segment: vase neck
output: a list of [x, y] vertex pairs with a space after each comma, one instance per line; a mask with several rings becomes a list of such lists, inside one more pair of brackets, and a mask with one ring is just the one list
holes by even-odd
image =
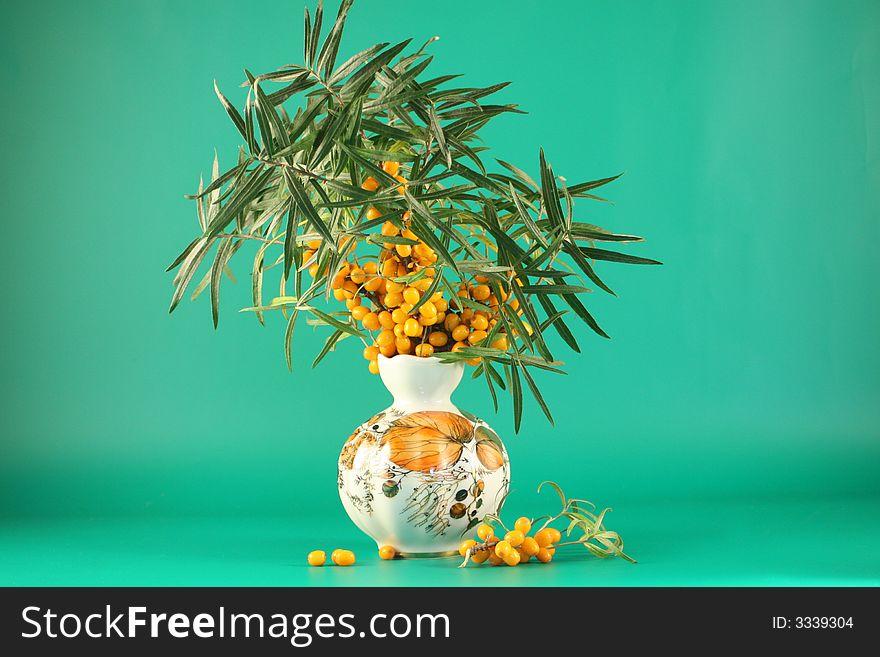
[[455, 409], [451, 402], [451, 396], [463, 376], [463, 365], [459, 363], [445, 363], [435, 358], [422, 358], [406, 355], [399, 355], [389, 358], [379, 355], [379, 368], [382, 381], [393, 397], [395, 406], [444, 409], [443, 408]]

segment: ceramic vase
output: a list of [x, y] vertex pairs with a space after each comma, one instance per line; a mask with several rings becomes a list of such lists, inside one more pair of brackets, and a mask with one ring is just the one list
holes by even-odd
[[393, 404], [357, 427], [343, 446], [338, 463], [338, 487], [343, 506], [354, 523], [380, 546], [391, 545], [403, 557], [433, 557], [456, 553], [463, 536], [487, 515], [499, 513], [508, 492], [510, 472], [507, 452], [498, 435], [481, 419], [456, 407], [450, 398], [463, 376], [464, 365], [444, 363], [438, 359], [399, 355], [389, 358], [379, 355], [378, 359], [380, 379], [393, 397]]

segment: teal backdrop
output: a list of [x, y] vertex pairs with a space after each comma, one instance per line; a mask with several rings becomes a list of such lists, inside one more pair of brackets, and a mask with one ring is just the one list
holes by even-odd
[[[513, 487], [507, 513], [536, 515], [557, 506], [555, 495], [534, 493], [541, 479], [554, 479], [573, 495], [614, 507], [607, 524], [621, 533], [638, 565], [573, 555], [549, 566], [459, 571], [448, 561], [379, 563], [370, 542], [349, 523], [337, 498], [335, 468], [339, 448], [353, 427], [389, 401], [352, 340], [311, 370], [323, 334], [302, 329], [296, 337], [293, 375], [284, 366], [280, 316], [263, 328], [247, 313], [249, 258], [237, 262], [238, 283], [224, 286], [219, 330], [213, 331], [207, 297], [167, 315], [172, 277], [163, 270], [197, 229], [194, 206], [183, 198], [210, 169], [215, 145], [226, 162], [237, 145], [236, 133], [212, 92], [213, 78], [239, 104], [243, 67], [263, 72], [302, 59], [302, 0], [3, 3], [0, 13], [2, 176], [2, 407], [0, 430], [0, 584], [427, 584], [658, 585], [713, 584], [875, 585], [880, 583], [880, 315], [877, 288], [880, 266], [880, 4], [869, 0], [700, 2], [358, 1], [348, 22], [343, 56], [382, 40], [439, 36], [432, 71], [462, 73], [470, 86], [512, 80], [499, 99], [519, 103], [528, 115], [498, 117], [485, 133], [493, 154], [535, 172], [541, 145], [556, 171], [574, 181], [626, 172], [604, 192], [614, 203], [578, 202], [578, 218], [648, 237], [628, 251], [664, 261], [664, 267], [602, 266], [600, 272], [620, 297], [593, 295], [586, 302], [613, 339], [607, 342], [578, 327], [582, 356], [556, 347], [569, 375], [539, 377], [557, 419], [552, 429], [529, 401], [521, 433], [514, 436], [509, 404], [495, 417], [482, 382], [465, 382], [455, 397], [461, 406], [489, 418], [510, 447]], [[306, 551], [351, 546], [360, 558], [354, 569], [306, 569]]]

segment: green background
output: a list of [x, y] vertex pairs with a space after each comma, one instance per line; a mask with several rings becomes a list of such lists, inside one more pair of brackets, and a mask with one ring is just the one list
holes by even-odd
[[[580, 326], [581, 357], [557, 348], [570, 374], [539, 377], [556, 416], [554, 429], [529, 402], [521, 435], [514, 436], [508, 405], [494, 418], [482, 382], [465, 382], [455, 397], [463, 408], [488, 416], [509, 447], [514, 480], [507, 513], [536, 515], [557, 506], [555, 495], [533, 492], [541, 479], [556, 479], [570, 494], [615, 507], [607, 523], [622, 534], [639, 565], [574, 555], [549, 566], [459, 571], [448, 561], [379, 563], [370, 542], [348, 522], [336, 495], [335, 461], [352, 427], [389, 402], [352, 340], [311, 371], [322, 335], [305, 329], [297, 334], [294, 375], [283, 366], [280, 316], [263, 328], [237, 309], [248, 304], [250, 258], [241, 254], [238, 283], [224, 286], [220, 330], [213, 331], [206, 297], [167, 316], [171, 277], [162, 270], [197, 231], [194, 207], [183, 198], [209, 170], [215, 144], [227, 162], [238, 141], [211, 88], [212, 78], [239, 104], [243, 66], [260, 73], [301, 59], [301, 2], [82, 2], [4, 3], [0, 9], [2, 77], [2, 403], [0, 442], [0, 584], [221, 584], [877, 585], [880, 581], [880, 362], [877, 282], [880, 278], [880, 5], [875, 2], [478, 2], [410, 3], [357, 1], [345, 35], [343, 57], [378, 41], [435, 36], [433, 73], [464, 72], [468, 86], [513, 80], [499, 100], [520, 103], [528, 115], [499, 117], [485, 132], [494, 154], [536, 173], [540, 145], [557, 172], [575, 181], [626, 172], [604, 191], [614, 204], [578, 202], [577, 218], [649, 238], [629, 251], [665, 261], [663, 267], [602, 266], [599, 271], [618, 293], [585, 300], [614, 340], [604, 341]], [[307, 569], [305, 552], [344, 546], [357, 550], [360, 564], [354, 569]]]

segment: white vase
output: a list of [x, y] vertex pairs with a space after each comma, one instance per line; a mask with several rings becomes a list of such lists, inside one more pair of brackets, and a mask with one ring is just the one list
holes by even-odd
[[393, 404], [357, 428], [344, 445], [338, 462], [338, 486], [343, 505], [354, 523], [380, 546], [391, 545], [403, 557], [433, 557], [456, 552], [464, 534], [477, 525], [486, 514], [499, 512], [508, 492], [510, 471], [507, 453], [500, 438], [485, 422], [455, 406], [449, 398], [463, 377], [464, 364], [445, 364], [438, 359], [399, 355], [389, 358], [379, 355], [378, 360], [381, 379], [394, 398]]

